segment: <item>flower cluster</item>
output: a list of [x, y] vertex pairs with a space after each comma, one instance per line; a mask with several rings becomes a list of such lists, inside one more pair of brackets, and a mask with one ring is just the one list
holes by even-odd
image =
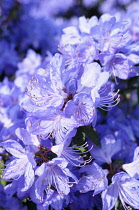
[[[122, 2], [118, 0], [112, 1], [84, 0], [80, 2], [72, 0], [68, 1], [58, 0], [45, 1], [35, 0], [2, 0], [0, 21], [1, 25], [1, 44], [0, 73], [1, 77], [0, 88], [0, 174], [0, 190], [1, 196], [0, 209], [46, 210], [51, 209], [59, 210], [66, 209], [102, 210], [123, 209], [139, 209], [139, 59], [138, 34], [139, 28], [138, 21], [139, 1], [135, 2], [128, 0]], [[87, 14], [91, 18], [86, 18]]]

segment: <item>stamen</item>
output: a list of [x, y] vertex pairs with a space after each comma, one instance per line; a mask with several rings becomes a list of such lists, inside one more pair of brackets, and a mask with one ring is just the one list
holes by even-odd
[[120, 191], [119, 195], [120, 199], [125, 210], [131, 210], [133, 209], [129, 206], [127, 206], [123, 200], [123, 199]]
[[[114, 93], [108, 92], [110, 93], [105, 96], [101, 96], [103, 97], [100, 96], [100, 100], [98, 107], [105, 111], [107, 111], [118, 104], [120, 100], [120, 94], [117, 93], [119, 93], [119, 89], [118, 91]], [[104, 88], [103, 90], [105, 90]], [[99, 92], [101, 92], [100, 90]]]

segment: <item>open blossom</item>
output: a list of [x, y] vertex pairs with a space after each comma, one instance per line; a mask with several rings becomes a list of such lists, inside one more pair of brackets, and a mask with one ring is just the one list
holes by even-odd
[[[71, 187], [73, 183], [78, 183], [78, 179], [76, 177], [67, 167], [68, 162], [61, 158], [54, 158], [54, 159], [48, 162], [49, 163], [44, 163], [39, 167], [36, 169], [35, 174], [38, 178], [35, 183], [35, 195], [38, 200], [40, 200], [40, 204], [45, 199], [46, 195], [49, 195], [49, 191], [51, 195], [51, 187], [54, 187], [57, 192], [61, 195], [65, 195], [69, 194], [70, 190], [70, 186]], [[71, 177], [73, 181], [72, 182], [68, 179]]]
[[103, 170], [100, 166], [95, 163], [91, 163], [93, 164], [85, 166], [84, 167], [80, 169], [80, 173], [83, 173], [87, 175], [82, 176], [80, 180], [78, 186], [77, 184], [77, 189], [80, 190], [81, 193], [85, 193], [89, 191], [94, 191], [93, 195], [95, 195], [105, 190], [108, 184], [107, 176], [108, 172], [107, 170]]
[[36, 166], [35, 162], [33, 159], [33, 155], [32, 157], [28, 150], [27, 152], [18, 142], [17, 142], [13, 140], [8, 140], [0, 144], [15, 158], [10, 162], [9, 162], [5, 170], [3, 175], [3, 179], [7, 180], [11, 180], [18, 179], [22, 176], [24, 176], [24, 183], [22, 189], [21, 187], [21, 191], [26, 191], [31, 187], [34, 182], [35, 175], [34, 172], [33, 168]]
[[121, 53], [117, 53], [113, 55], [108, 53], [109, 54], [105, 53], [100, 55], [100, 59], [101, 63], [104, 67], [105, 71], [107, 71], [111, 73], [114, 77], [117, 77], [121, 79], [128, 79], [128, 77], [132, 74], [137, 75], [138, 71], [137, 70], [134, 66], [136, 64], [133, 59], [134, 56], [135, 58], [135, 55], [134, 54], [132, 58], [127, 56]]
[[97, 25], [92, 27], [90, 32], [94, 40], [98, 43], [98, 47], [100, 51], [108, 51], [111, 53], [115, 52], [115, 50], [116, 50], [123, 47], [127, 45], [131, 38], [128, 29], [128, 22], [124, 21], [120, 22], [117, 22], [115, 17], [107, 14], [105, 14], [100, 17], [99, 22]]
[[52, 109], [48, 109], [47, 112], [44, 112], [42, 113], [44, 116], [39, 115], [39, 117], [33, 116], [26, 119], [27, 130], [33, 134], [37, 135], [41, 135], [43, 139], [53, 138], [55, 137], [57, 145], [58, 144], [64, 141], [65, 141], [66, 138], [70, 136], [72, 137], [75, 135], [76, 131], [77, 123], [74, 119], [73, 117], [69, 118], [67, 118], [57, 113], [55, 108], [50, 108]]
[[127, 173], [123, 172], [120, 172], [113, 176], [112, 181], [112, 182], [105, 191], [102, 192], [102, 198], [103, 206], [103, 210], [110, 210], [116, 205], [118, 197], [119, 197], [124, 208], [125, 209], [129, 209], [129, 207], [125, 204], [127, 204], [137, 209], [139, 208], [139, 181], [135, 179], [130, 177]]
[[[95, 125], [96, 119], [96, 107], [104, 107], [106, 103], [108, 107], [112, 107], [119, 102], [119, 97], [118, 99], [117, 94], [118, 93], [114, 94], [110, 84], [107, 83], [109, 76], [109, 72], [102, 72], [99, 64], [95, 62], [85, 65], [83, 71], [79, 73], [74, 69], [71, 71], [67, 70], [65, 66], [64, 58], [61, 54], [56, 54], [52, 59], [46, 70], [42, 69], [39, 69], [33, 80], [28, 83], [27, 93], [29, 97], [22, 105], [26, 111], [28, 115], [27, 121], [27, 126], [29, 130], [35, 134], [39, 134], [47, 135], [51, 134], [62, 141], [62, 139], [69, 129], [71, 132], [73, 129], [78, 127], [82, 125], [87, 125], [93, 122]], [[58, 132], [60, 135], [57, 136]]]
[[51, 189], [50, 191], [49, 189], [49, 193], [50, 194], [46, 195], [46, 198], [43, 203], [40, 204], [40, 202], [37, 206], [37, 210], [43, 210], [49, 208], [49, 206], [50, 206], [56, 210], [61, 210], [63, 207], [64, 200], [65, 196], [63, 195], [58, 194], [57, 192]]
[[10, 181], [14, 182], [8, 186], [12, 185], [11, 186], [11, 192], [18, 188], [19, 188], [20, 193], [25, 192], [33, 185], [35, 177], [35, 173], [34, 171], [36, 166], [35, 157], [34, 153], [39, 145], [39, 143], [36, 136], [36, 139], [35, 136], [31, 135], [24, 129], [22, 129], [18, 128], [17, 130], [16, 128], [16, 134], [18, 137], [23, 143], [24, 147], [19, 143], [15, 140], [10, 139], [0, 144], [6, 151], [12, 155], [13, 159], [9, 161], [6, 167], [2, 176], [4, 180]]

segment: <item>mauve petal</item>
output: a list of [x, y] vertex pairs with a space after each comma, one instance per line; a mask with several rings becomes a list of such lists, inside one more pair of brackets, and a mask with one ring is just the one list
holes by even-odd
[[25, 155], [25, 149], [16, 141], [12, 140], [8, 140], [6, 141], [1, 143], [1, 146], [5, 148], [7, 152], [8, 152], [14, 156], [14, 157], [18, 158], [22, 158], [23, 157], [24, 159]]

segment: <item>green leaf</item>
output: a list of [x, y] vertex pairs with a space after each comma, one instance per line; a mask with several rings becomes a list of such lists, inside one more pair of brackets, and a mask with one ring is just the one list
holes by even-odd
[[0, 182], [5, 188], [6, 185], [6, 181], [2, 179], [1, 178]]
[[77, 132], [75, 136], [74, 138], [73, 136], [73, 143], [77, 145], [81, 145], [84, 144], [85, 138], [85, 133], [83, 131], [83, 127], [79, 127], [77, 130]]
[[23, 199], [21, 199], [21, 202], [26, 203], [27, 202], [27, 198]]
[[98, 146], [100, 146], [100, 144], [98, 136], [96, 130], [95, 132], [95, 128], [94, 130], [91, 125], [87, 125], [89, 126], [84, 126], [80, 127], [77, 129], [77, 133], [76, 134], [74, 138], [73, 136], [73, 140], [74, 144], [79, 145], [85, 144], [84, 143], [86, 135], [90, 140], [91, 141], [97, 145]]
[[26, 203], [28, 208], [26, 209], [31, 210], [37, 210], [36, 205], [36, 204], [31, 201], [27, 201]]
[[95, 128], [94, 130], [91, 125], [87, 126], [83, 126], [83, 130], [86, 135], [86, 137], [87, 135], [90, 140], [91, 141], [97, 145], [98, 146], [100, 146], [100, 144], [98, 136], [96, 130], [95, 132]]

